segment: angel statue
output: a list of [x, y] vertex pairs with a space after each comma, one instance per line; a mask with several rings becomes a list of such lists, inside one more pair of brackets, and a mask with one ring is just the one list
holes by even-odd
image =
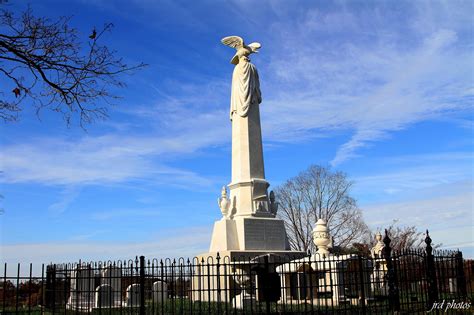
[[246, 45], [241, 37], [237, 36], [228, 36], [221, 40], [222, 43], [237, 50], [231, 61], [232, 64], [236, 65], [233, 72], [231, 96], [230, 119], [232, 120], [233, 113], [237, 113], [240, 117], [246, 117], [251, 106], [255, 106], [261, 103], [262, 99], [261, 96], [258, 72], [255, 66], [250, 62], [249, 55], [253, 53], [257, 53], [261, 46], [261, 44], [256, 42]]

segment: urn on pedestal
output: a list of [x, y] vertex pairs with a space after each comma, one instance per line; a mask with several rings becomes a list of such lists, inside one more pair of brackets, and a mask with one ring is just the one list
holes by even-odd
[[227, 196], [227, 191], [226, 186], [223, 186], [221, 191], [221, 195], [218, 199], [218, 204], [221, 211], [224, 219], [228, 219], [230, 216], [229, 210], [230, 202], [229, 198]]
[[312, 232], [314, 245], [315, 244], [317, 247], [317, 254], [319, 254], [325, 257], [329, 255], [329, 248], [332, 247], [332, 240], [329, 234], [329, 231], [325, 220], [323, 219], [319, 219], [316, 223], [316, 225]]

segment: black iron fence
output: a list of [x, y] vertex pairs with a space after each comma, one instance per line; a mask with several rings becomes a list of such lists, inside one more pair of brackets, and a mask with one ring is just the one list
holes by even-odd
[[411, 250], [392, 252], [387, 234], [384, 239], [385, 246], [381, 257], [372, 258], [354, 254], [323, 257], [317, 254], [301, 258], [270, 254], [249, 258], [233, 258], [216, 256], [171, 260], [148, 260], [141, 256], [137, 260], [43, 265], [39, 276], [35, 276], [32, 265], [27, 266], [25, 271], [19, 264], [13, 268], [14, 276], [5, 263], [3, 276], [0, 280], [0, 314], [69, 314], [78, 313], [101, 314], [390, 314], [397, 312], [404, 314], [423, 314], [430, 310], [434, 313], [454, 312], [470, 314], [472, 310], [473, 286], [473, 260], [464, 260], [460, 251], [436, 251], [431, 248], [431, 239], [427, 236], [425, 250]]

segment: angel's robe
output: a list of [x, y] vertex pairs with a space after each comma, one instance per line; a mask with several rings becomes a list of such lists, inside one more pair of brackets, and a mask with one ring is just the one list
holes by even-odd
[[257, 106], [262, 102], [258, 73], [256, 67], [245, 57], [241, 57], [238, 64], [234, 68], [232, 80], [231, 100], [230, 113], [230, 117], [231, 121], [234, 113], [236, 113], [241, 117], [246, 117], [251, 106]]

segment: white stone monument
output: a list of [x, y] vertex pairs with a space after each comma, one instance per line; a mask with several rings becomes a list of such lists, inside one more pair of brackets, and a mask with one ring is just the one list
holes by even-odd
[[[276, 218], [278, 207], [274, 193], [267, 194], [270, 185], [265, 178], [259, 106], [262, 100], [258, 73], [256, 67], [250, 62], [249, 55], [258, 51], [261, 46], [258, 42], [245, 45], [243, 39], [237, 36], [230, 36], [222, 39], [222, 43], [236, 49], [236, 53], [230, 62], [235, 65], [232, 78], [230, 110], [230, 118], [232, 126], [232, 168], [231, 181], [228, 185], [223, 187], [218, 201], [218, 205], [222, 213], [222, 218], [214, 224], [209, 252], [198, 256], [199, 261], [204, 260], [203, 268], [197, 268], [193, 281], [193, 299], [200, 300], [228, 301], [232, 299], [230, 287], [234, 286], [241, 287], [231, 274], [244, 273], [243, 262], [263, 255], [270, 254], [274, 256], [290, 256], [294, 258], [304, 257], [307, 253], [291, 251], [288, 240], [283, 220]], [[207, 262], [215, 264], [218, 252], [222, 259], [221, 263], [241, 261], [242, 265], [236, 264], [231, 268], [222, 266], [217, 270], [210, 270], [204, 267]], [[205, 279], [208, 274], [214, 275], [220, 271], [220, 282], [223, 290], [219, 296], [214, 280], [210, 286]], [[211, 296], [199, 294], [204, 290], [211, 290]]]
[[283, 220], [277, 219], [276, 214], [278, 206], [273, 193], [269, 195], [267, 190], [270, 185], [265, 178], [259, 106], [262, 100], [260, 89], [259, 75], [255, 66], [250, 62], [249, 55], [258, 51], [261, 46], [259, 43], [244, 44], [243, 39], [237, 36], [230, 36], [222, 39], [222, 43], [236, 49], [236, 53], [230, 62], [235, 65], [232, 78], [230, 117], [232, 125], [232, 168], [231, 183], [227, 185], [229, 192], [229, 196], [225, 185], [217, 202], [223, 216], [214, 226], [209, 253], [200, 255], [204, 257], [214, 256], [218, 251], [222, 257], [227, 256], [232, 259], [241, 257], [250, 258], [267, 253], [280, 254], [303, 254], [298, 252], [291, 252], [288, 241]]
[[387, 268], [386, 261], [383, 255], [383, 250], [385, 246], [382, 240], [382, 234], [378, 231], [375, 237], [376, 241], [375, 246], [371, 248], [370, 252], [374, 262], [374, 267], [373, 272], [371, 276], [371, 282], [373, 290], [376, 295], [388, 295], [388, 285], [385, 278], [386, 278]]

